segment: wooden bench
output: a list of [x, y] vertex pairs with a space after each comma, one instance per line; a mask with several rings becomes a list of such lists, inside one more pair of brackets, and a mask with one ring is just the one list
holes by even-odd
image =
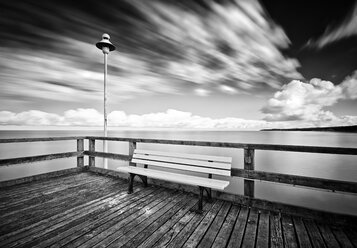
[[[129, 166], [127, 167], [118, 167], [118, 171], [129, 173], [129, 179], [128, 192], [129, 194], [133, 192], [133, 184], [135, 176], [139, 176], [146, 187], [147, 185], [147, 177], [176, 183], [190, 185], [199, 187], [199, 195], [198, 212], [202, 212], [204, 191], [206, 191], [208, 199], [211, 199], [211, 189], [220, 190], [224, 190], [229, 185], [229, 181], [213, 179], [211, 175], [231, 176], [231, 168], [232, 158], [228, 157], [213, 156], [192, 154], [177, 153], [135, 149], [131, 162], [144, 165], [144, 167]], [[208, 178], [190, 175], [186, 175], [176, 171], [184, 171], [208, 174]], [[174, 169], [176, 172], [168, 172], [167, 169]], [[154, 166], [154, 169], [148, 167], [147, 165]], [[160, 168], [165, 168], [167, 171], [160, 170]]]

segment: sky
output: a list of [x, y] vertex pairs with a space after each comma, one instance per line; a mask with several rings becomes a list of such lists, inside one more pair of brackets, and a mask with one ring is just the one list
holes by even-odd
[[108, 33], [117, 49], [108, 55], [108, 120], [110, 128], [162, 128], [256, 130], [264, 128], [316, 127], [323, 126], [357, 125], [357, 1], [349, 0], [330, 1], [228, 0], [126, 0], [116, 1], [24, 0], [10, 1], [0, 0], [0, 129], [18, 128], [81, 127], [103, 127], [103, 53], [94, 45], [100, 40], [103, 33]]

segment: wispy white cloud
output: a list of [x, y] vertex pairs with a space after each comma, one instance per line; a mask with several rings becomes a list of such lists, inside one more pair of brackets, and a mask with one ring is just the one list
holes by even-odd
[[[113, 111], [108, 116], [108, 125], [112, 127], [147, 128], [176, 128], [199, 129], [258, 129], [267, 127], [271, 127], [271, 124], [265, 121], [255, 120], [246, 120], [238, 118], [228, 118], [216, 119], [194, 115], [191, 113], [170, 109], [165, 112], [151, 113], [139, 115], [133, 114], [127, 114], [123, 111]], [[0, 125], [7, 126], [11, 125], [34, 126], [86, 126], [99, 127], [103, 125], [103, 115], [93, 109], [77, 109], [66, 111], [61, 115], [34, 110], [17, 113], [6, 111], [0, 111]], [[284, 126], [284, 123], [274, 123], [275, 126]]]
[[341, 99], [357, 99], [357, 90], [356, 86], [357, 78], [357, 70], [352, 75], [348, 77], [339, 85], [335, 85], [331, 82], [315, 78], [306, 83], [298, 80], [293, 80], [288, 84], [283, 86], [282, 89], [274, 94], [273, 98], [269, 99], [268, 104], [261, 111], [266, 114], [265, 120], [270, 121], [303, 121], [320, 126], [323, 125], [349, 125], [356, 124], [357, 116], [347, 116], [337, 117], [331, 112], [323, 109], [326, 107], [334, 105]]
[[322, 48], [331, 43], [335, 42], [344, 38], [347, 38], [352, 36], [357, 35], [357, 2], [352, 10], [343, 22], [339, 25], [333, 28], [330, 26], [325, 30], [324, 34], [315, 41], [311, 40], [306, 44], [309, 46], [315, 46], [321, 49]]
[[[74, 10], [61, 4], [43, 5], [53, 10], [53, 14], [48, 15], [36, 4], [25, 6], [15, 6], [19, 12], [9, 12], [7, 18], [15, 21], [24, 22], [24, 30], [16, 35], [11, 32], [2, 34], [14, 42], [0, 48], [0, 56], [1, 104], [5, 110], [9, 103], [6, 99], [15, 99], [34, 102], [39, 102], [43, 105], [50, 105], [52, 100], [78, 103], [96, 100], [101, 100], [103, 87], [102, 54], [93, 44], [101, 28], [106, 25], [118, 50], [109, 55], [109, 82], [108, 86], [111, 102], [151, 94], [185, 94], [192, 91], [200, 96], [205, 96], [209, 93], [222, 92], [229, 94], [240, 92], [253, 92], [257, 88], [279, 88], [282, 84], [282, 79], [302, 79], [297, 70], [299, 63], [296, 59], [285, 57], [280, 50], [289, 46], [290, 42], [283, 29], [272, 21], [257, 0], [240, 0], [218, 4], [214, 1], [210, 1], [203, 7], [193, 2], [185, 6], [179, 3], [153, 0], [154, 1], [128, 1], [119, 3], [134, 11], [139, 18], [134, 18], [120, 8], [104, 9], [111, 18], [113, 25], [105, 24], [101, 20], [81, 11]], [[13, 29], [10, 22], [0, 16], [0, 23], [9, 30]], [[69, 25], [74, 28], [61, 33], [53, 27]], [[31, 9], [31, 17], [26, 15], [26, 8]], [[44, 47], [32, 46], [40, 41]], [[41, 20], [46, 20], [43, 26], [37, 26]], [[33, 32], [39, 37], [34, 37]]]

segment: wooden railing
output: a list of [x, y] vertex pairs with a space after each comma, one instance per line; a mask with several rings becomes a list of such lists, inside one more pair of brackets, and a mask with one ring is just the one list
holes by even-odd
[[[277, 145], [267, 144], [250, 144], [242, 143], [220, 142], [191, 141], [177, 140], [145, 139], [108, 137], [86, 136], [77, 136], [73, 137], [61, 137], [39, 138], [0, 139], [0, 143], [35, 142], [61, 141], [68, 140], [77, 140], [77, 151], [25, 157], [13, 158], [0, 160], [0, 166], [6, 166], [15, 164], [35, 162], [56, 159], [72, 157], [77, 157], [77, 167], [81, 169], [95, 167], [95, 157], [99, 157], [119, 160], [130, 161], [137, 143], [166, 144], [171, 145], [199, 146], [244, 149], [244, 169], [232, 168], [232, 176], [244, 178], [244, 197], [250, 199], [254, 199], [255, 195], [255, 184], [254, 180], [268, 181], [270, 182], [287, 184], [327, 190], [335, 192], [345, 192], [355, 194], [357, 193], [357, 182], [352, 182], [310, 177], [259, 171], [255, 170], [255, 150], [284, 151], [310, 153], [338, 154], [351, 155], [357, 155], [357, 148], [326, 147], [306, 146]], [[95, 151], [95, 144], [96, 140], [101, 140], [125, 142], [129, 142], [129, 154], [106, 153]], [[84, 150], [84, 140], [88, 140], [88, 150]], [[88, 167], [84, 165], [84, 156], [88, 156]]]

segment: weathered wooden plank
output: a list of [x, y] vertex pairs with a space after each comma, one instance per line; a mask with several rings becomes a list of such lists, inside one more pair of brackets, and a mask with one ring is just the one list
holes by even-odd
[[64, 232], [70, 232], [70, 226], [80, 223], [87, 222], [94, 219], [93, 215], [94, 216], [100, 218], [100, 213], [108, 209], [108, 207], [118, 205], [120, 200], [126, 196], [125, 187], [124, 187], [116, 194], [106, 195], [100, 202], [93, 203], [89, 206], [78, 209], [77, 207], [76, 211], [66, 210], [67, 214], [62, 214], [58, 215], [56, 219], [52, 218], [48, 218], [47, 221], [41, 221], [42, 225], [38, 225], [34, 227], [26, 233], [28, 235], [18, 235], [14, 236], [9, 240], [5, 240], [3, 243], [7, 245], [8, 248], [23, 245], [27, 247], [31, 247], [36, 245], [38, 247], [51, 244], [51, 241], [56, 238], [60, 234], [62, 242], [62, 236]]
[[[244, 150], [244, 169], [247, 171], [254, 171], [254, 170], [255, 164], [254, 166], [255, 160], [254, 156], [255, 152], [254, 149], [246, 148]], [[252, 180], [246, 180], [245, 178], [244, 183], [244, 195], [248, 197], [254, 198], [255, 190], [255, 182]]]
[[37, 234], [46, 230], [52, 226], [65, 220], [70, 219], [74, 217], [79, 216], [80, 211], [90, 211], [94, 205], [94, 207], [100, 204], [108, 198], [110, 198], [117, 193], [111, 193], [100, 197], [88, 202], [82, 204], [76, 207], [69, 209], [50, 217], [26, 226], [20, 229], [18, 229], [12, 232], [7, 234], [0, 237], [0, 247], [4, 247], [4, 246], [13, 242], [17, 240], [23, 239], [25, 237], [29, 236], [34, 233]]
[[66, 199], [69, 193], [75, 189], [79, 191], [87, 188], [86, 184], [93, 183], [101, 181], [102, 180], [99, 178], [89, 180], [77, 182], [70, 186], [64, 185], [57, 186], [56, 188], [51, 190], [48, 194], [41, 194], [37, 197], [31, 200], [32, 195], [25, 196], [25, 202], [21, 204], [22, 203], [11, 205], [4, 209], [0, 210], [0, 222], [4, 219], [11, 218], [11, 216], [17, 216], [23, 213], [27, 214], [27, 212], [36, 209], [36, 207], [42, 207], [42, 205], [52, 201], [55, 201], [59, 199]]
[[203, 206], [203, 214], [199, 214], [194, 211], [189, 212], [182, 218], [169, 230], [153, 245], [151, 245], [145, 246], [145, 243], [139, 246], [142, 248], [151, 247], [159, 248], [160, 247], [166, 247], [171, 241], [176, 240], [177, 235], [181, 235], [180, 240], [185, 240], [188, 238], [182, 238], [184, 235], [189, 236], [189, 233], [191, 233], [191, 229], [196, 225], [203, 219], [205, 215], [204, 213], [207, 213], [212, 207], [215, 202], [215, 200], [211, 201], [213, 202], [208, 203]]
[[72, 168], [68, 169], [62, 170], [51, 173], [40, 174], [28, 177], [6, 181], [3, 183], [9, 184], [9, 186], [2, 187], [0, 190], [0, 199], [10, 196], [14, 197], [18, 195], [22, 195], [30, 193], [35, 191], [39, 193], [41, 189], [49, 187], [53, 187], [63, 182], [66, 182], [75, 178], [82, 178], [86, 176], [85, 173], [78, 173], [82, 171], [81, 168]]
[[330, 248], [336, 248], [340, 247], [331, 230], [327, 225], [319, 224], [318, 223], [318, 227], [323, 238], [327, 247]]
[[30, 163], [42, 161], [44, 161], [56, 159], [74, 157], [79, 156], [83, 156], [84, 152], [65, 152], [61, 153], [57, 153], [44, 155], [32, 156], [16, 158], [2, 159], [0, 159], [0, 166], [5, 166], [17, 164]]
[[347, 236], [341, 228], [338, 228], [334, 226], [330, 228], [332, 229], [332, 231], [341, 247], [346, 248], [351, 248], [355, 247], [353, 245]]
[[188, 212], [197, 202], [193, 200], [192, 196], [184, 195], [181, 200], [181, 201], [163, 213], [157, 213], [162, 215], [160, 217], [153, 215], [148, 219], [141, 223], [138, 227], [126, 234], [122, 238], [117, 240], [111, 244], [111, 247], [117, 247], [117, 246], [129, 248], [133, 247], [137, 247], [158, 229], [164, 227], [164, 223], [168, 222], [177, 216], [182, 216], [182, 213]]
[[83, 235], [92, 228], [114, 218], [142, 202], [149, 199], [153, 196], [151, 193], [155, 192], [155, 189], [148, 189], [133, 194], [129, 196], [125, 193], [120, 195], [114, 201], [110, 201], [104, 204], [100, 204], [98, 208], [92, 209], [90, 213], [81, 211], [81, 217], [75, 216], [75, 219], [68, 219], [64, 222], [60, 223], [51, 230], [46, 230], [47, 235], [38, 235], [37, 239], [26, 245], [40, 247], [61, 247], [66, 245], [77, 238]]
[[226, 247], [227, 244], [234, 227], [235, 222], [238, 217], [239, 211], [240, 211], [240, 207], [236, 205], [232, 205], [232, 206], [221, 228], [212, 245], [212, 248], [217, 248]]
[[356, 247], [357, 247], [357, 228], [354, 228], [354, 229], [351, 227], [348, 227], [344, 228], [344, 231], [353, 245]]
[[280, 214], [272, 213], [271, 212], [270, 219], [270, 246], [271, 248], [278, 247], [284, 247], [283, 235], [281, 223], [281, 218]]
[[79, 247], [103, 247], [108, 246], [111, 242], [115, 241], [118, 236], [117, 232], [121, 233], [125, 233], [130, 230], [139, 223], [148, 217], [148, 215], [154, 213], [176, 198], [177, 199], [178, 194], [171, 191], [163, 191], [154, 201], [149, 204], [144, 208], [134, 212], [129, 211], [130, 215], [126, 215], [125, 218], [118, 221], [110, 226], [106, 226], [106, 229], [99, 228], [99, 229], [92, 233], [92, 238], [81, 244]]
[[[193, 211], [188, 211], [193, 208], [197, 205], [195, 200], [191, 199], [187, 205], [183, 207], [173, 216], [163, 224], [154, 232], [150, 234], [145, 236], [145, 241], [141, 241], [140, 243], [137, 242], [138, 238], [139, 237], [135, 237], [135, 239], [131, 239], [136, 241], [135, 247], [145, 247], [145, 248], [149, 247], [153, 247], [155, 243], [161, 239], [167, 232], [172, 230], [175, 226], [179, 222], [183, 223], [183, 219], [185, 216], [189, 216], [185, 219], [189, 219], [192, 218], [194, 214]], [[158, 248], [158, 244], [154, 246]]]
[[255, 247], [255, 242], [257, 233], [258, 217], [258, 210], [254, 208], [250, 210], [248, 220], [246, 226], [245, 234], [243, 240], [242, 247], [246, 248], [247, 247]]
[[114, 153], [95, 152], [93, 151], [84, 151], [84, 155], [87, 155], [91, 157], [99, 157], [112, 159], [125, 161], [129, 161], [130, 157], [127, 155], [120, 154]]
[[96, 248], [101, 247], [116, 247], [116, 242], [117, 242], [130, 236], [138, 228], [140, 228], [141, 223], [147, 223], [144, 221], [152, 222], [154, 218], [153, 216], [157, 217], [171, 208], [176, 204], [182, 199], [182, 194], [180, 194], [175, 196], [171, 195], [165, 199], [156, 206], [151, 209], [149, 213], [145, 213], [138, 216], [134, 215], [130, 221], [125, 224], [121, 225], [118, 230], [117, 230], [109, 236], [108, 236], [103, 240], [94, 246], [92, 246]]
[[263, 248], [268, 248], [269, 246], [269, 212], [265, 211], [260, 211], [259, 216], [259, 221], [257, 233], [256, 247]]
[[315, 188], [324, 189], [332, 191], [336, 191], [353, 193], [357, 193], [357, 183], [355, 182], [342, 181], [329, 179], [292, 175], [268, 172], [247, 170], [243, 169], [232, 168], [232, 176], [241, 177], [250, 179], [267, 181], [292, 185], [296, 185]]
[[310, 244], [309, 236], [305, 227], [303, 221], [301, 217], [293, 217], [294, 226], [296, 231], [297, 238], [300, 246], [301, 247], [311, 248], [312, 246], [311, 242]]
[[33, 193], [23, 197], [19, 200], [15, 201], [7, 201], [10, 203], [3, 206], [1, 206], [0, 213], [0, 217], [5, 217], [11, 214], [15, 214], [29, 208], [33, 208], [46, 202], [57, 198], [63, 196], [67, 196], [68, 192], [69, 192], [74, 188], [82, 187], [86, 187], [86, 184], [94, 182], [102, 179], [89, 179], [77, 182], [74, 184], [67, 185], [69, 184], [60, 185], [55, 188], [51, 188], [44, 190], [40, 193]]
[[87, 136], [85, 137], [88, 139], [106, 140], [117, 141], [125, 141], [141, 143], [167, 144], [177, 145], [200, 146], [220, 147], [231, 148], [243, 148], [259, 150], [289, 151], [294, 152], [319, 153], [341, 154], [352, 155], [357, 155], [357, 148], [330, 147], [303, 146], [286, 145], [264, 144], [235, 143], [229, 142], [216, 142], [200, 141], [178, 140], [151, 139], [126, 138], [114, 137]]
[[320, 233], [318, 228], [313, 220], [304, 220], [305, 225], [308, 233], [309, 233], [310, 239], [312, 243], [314, 248], [326, 247], [326, 246]]
[[244, 233], [248, 219], [249, 212], [249, 208], [245, 207], [242, 207], [239, 214], [238, 218], [236, 222], [227, 247], [230, 248], [236, 247], [240, 247], [242, 243], [243, 239]]
[[83, 156], [84, 148], [84, 139], [77, 139], [77, 152], [79, 152], [83, 154], [79, 156], [77, 156], [77, 167], [83, 167], [84, 165], [84, 154]]
[[169, 202], [162, 206], [156, 211], [152, 213], [148, 216], [142, 216], [129, 224], [123, 228], [119, 233], [117, 231], [115, 234], [115, 240], [112, 241], [109, 246], [101, 244], [95, 247], [120, 247], [131, 239], [141, 231], [144, 231], [145, 227], [146, 227], [153, 223], [153, 221], [161, 216], [169, 210], [172, 215], [172, 212], [175, 212], [175, 206], [183, 200], [184, 204], [188, 199], [184, 195], [180, 195], [174, 198]]
[[224, 202], [223, 206], [220, 210], [216, 216], [214, 220], [200, 242], [198, 246], [203, 248], [207, 247], [211, 247], [217, 235], [220, 230], [227, 215], [230, 209], [232, 204], [231, 203], [226, 201], [227, 202]]
[[353, 215], [335, 213], [303, 207], [282, 203], [269, 201], [267, 200], [255, 198], [251, 198], [241, 195], [234, 195], [226, 193], [218, 192], [214, 192], [213, 195], [219, 199], [227, 200], [235, 202], [235, 203], [256, 208], [275, 212], [278, 208], [283, 213], [302, 217], [314, 219], [320, 221], [327, 222], [332, 224], [347, 225], [355, 225], [357, 222], [357, 216]]
[[[91, 183], [87, 184], [87, 188], [84, 187], [81, 191], [74, 191], [74, 189], [72, 194], [49, 201], [44, 204], [38, 206], [30, 211], [25, 210], [12, 216], [10, 216], [2, 220], [0, 226], [0, 232], [2, 235], [4, 231], [10, 232], [19, 228], [22, 228], [31, 223], [39, 221], [44, 218], [47, 218], [60, 212], [62, 212], [64, 207], [73, 207], [82, 204], [85, 200], [89, 201], [94, 199], [96, 197], [96, 193], [103, 192], [109, 192], [113, 190], [118, 184], [112, 181], [103, 179], [98, 181], [91, 186]], [[47, 209], [44, 213], [43, 209]]]
[[[131, 215], [135, 214], [139, 214], [139, 211], [143, 211], [144, 207], [149, 209], [158, 204], [163, 198], [157, 195], [163, 194], [165, 197], [167, 193], [162, 189], [155, 189], [148, 194], [144, 193], [143, 197], [138, 199], [134, 198], [134, 201], [130, 201], [129, 205], [128, 205], [117, 211], [112, 214], [107, 215], [103, 218], [102, 218], [97, 222], [92, 223], [83, 227], [83, 230], [69, 236], [71, 241], [64, 245], [64, 247], [77, 247], [81, 245], [85, 248], [90, 243], [94, 245], [98, 241], [99, 237], [98, 235], [102, 235], [102, 237], [106, 237], [101, 233], [106, 231], [118, 223], [125, 223], [126, 218], [130, 218]], [[135, 194], [139, 191], [132, 193], [131, 195]], [[140, 191], [146, 191], [142, 190]]]
[[158, 194], [158, 189], [154, 188], [147, 188], [129, 195], [125, 194], [124, 199], [117, 199], [114, 204], [110, 204], [109, 209], [100, 213], [89, 218], [85, 218], [83, 221], [76, 225], [71, 222], [66, 225], [66, 230], [63, 231], [57, 230], [58, 235], [50, 240], [46, 240], [41, 243], [41, 247], [44, 243], [44, 247], [48, 244], [53, 243], [50, 247], [55, 248], [53, 247], [73, 246], [77, 239], [88, 234], [88, 232], [96, 227], [111, 221], [134, 207], [137, 208], [145, 202], [150, 200], [157, 192]]
[[295, 230], [293, 224], [293, 222], [290, 216], [283, 214], [282, 217], [282, 226], [284, 241], [285, 247], [290, 248], [298, 248], [297, 238], [296, 238], [295, 234]]
[[195, 247], [199, 244], [201, 240], [213, 221], [215, 217], [221, 209], [224, 202], [222, 201], [217, 201], [213, 208], [208, 212], [204, 218], [195, 229], [184, 244], [184, 247]]
[[[165, 247], [169, 248], [182, 247], [185, 243], [191, 237], [196, 237], [199, 233], [194, 234], [196, 230], [200, 228], [200, 226], [204, 226], [208, 224], [209, 220], [211, 220], [213, 215], [218, 212], [221, 207], [223, 202], [221, 201], [215, 201], [213, 205], [209, 210], [208, 212], [204, 212], [201, 214], [197, 214], [181, 231], [178, 235], [170, 241], [170, 243]], [[186, 244], [185, 247], [187, 247]]]
[[[33, 192], [41, 193], [40, 192], [49, 188], [54, 188], [60, 185], [65, 184], [69, 184], [74, 181], [78, 181], [95, 177], [86, 173], [72, 172], [74, 173], [65, 173], [62, 175], [55, 176], [51, 178], [44, 178], [43, 180], [39, 180], [27, 182], [7, 187], [0, 190], [0, 199], [10, 199], [30, 194]], [[74, 171], [78, 171], [78, 169], [73, 167]]]
[[0, 143], [14, 143], [31, 142], [36, 142], [53, 141], [57, 141], [70, 140], [85, 139], [85, 137], [83, 136], [71, 136], [67, 137], [52, 137], [34, 138], [14, 138], [4, 139], [0, 139]]

